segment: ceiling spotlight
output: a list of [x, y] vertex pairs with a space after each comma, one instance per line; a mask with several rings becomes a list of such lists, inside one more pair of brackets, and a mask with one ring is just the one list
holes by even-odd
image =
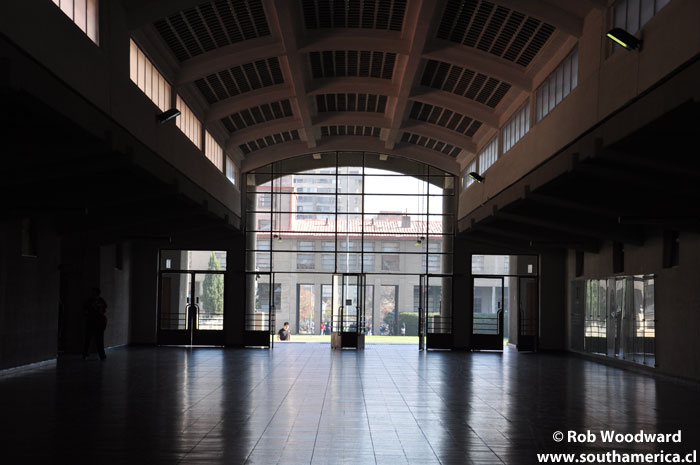
[[388, 155], [386, 154], [380, 154], [379, 156], [379, 160], [382, 161], [386, 161], [388, 159]]
[[180, 110], [179, 110], [175, 108], [172, 108], [157, 115], [156, 114], [156, 118], [161, 124], [166, 122], [180, 115], [181, 114]]
[[485, 180], [485, 178], [477, 173], [475, 172], [469, 172], [468, 175], [470, 178], [479, 183], [483, 183]]
[[634, 50], [640, 47], [642, 43], [642, 40], [637, 38], [625, 30], [621, 28], [613, 28], [605, 35], [626, 49], [630, 51]]

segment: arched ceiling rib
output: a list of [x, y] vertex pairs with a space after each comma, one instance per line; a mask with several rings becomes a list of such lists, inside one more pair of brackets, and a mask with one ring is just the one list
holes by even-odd
[[503, 110], [514, 100], [533, 89], [533, 77], [554, 52], [570, 42], [561, 38], [580, 36], [585, 15], [592, 8], [604, 8], [604, 0], [584, 0], [580, 2], [555, 2], [548, 0], [346, 0], [121, 0], [126, 8], [128, 25], [158, 38], [172, 54], [166, 61], [180, 64], [171, 79], [177, 90], [185, 88], [200, 93], [209, 106], [198, 116], [226, 149], [245, 156], [244, 169], [257, 157], [284, 156], [315, 151], [324, 148], [405, 152], [433, 159], [435, 154], [454, 161], [456, 154], [477, 152], [477, 143], [504, 119]]
[[387, 149], [382, 141], [375, 137], [338, 136], [330, 139], [321, 139], [315, 150], [310, 151], [305, 143], [298, 141], [270, 146], [255, 152], [255, 156], [245, 158], [241, 166], [241, 171], [245, 172], [254, 169], [259, 168], [273, 162], [314, 152], [335, 151], [363, 151], [385, 153], [391, 156], [396, 156], [410, 158], [436, 167], [450, 173], [459, 174], [459, 166], [454, 158], [445, 154], [416, 145], [399, 143], [395, 149]]

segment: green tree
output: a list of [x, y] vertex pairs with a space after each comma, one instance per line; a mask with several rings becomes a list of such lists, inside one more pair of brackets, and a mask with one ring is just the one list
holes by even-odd
[[[224, 287], [223, 276], [222, 274], [212, 274], [214, 273], [205, 275], [203, 283], [203, 289], [202, 301], [205, 312], [219, 314], [223, 314]], [[220, 263], [213, 251], [208, 262], [208, 270], [219, 271], [221, 268]]]

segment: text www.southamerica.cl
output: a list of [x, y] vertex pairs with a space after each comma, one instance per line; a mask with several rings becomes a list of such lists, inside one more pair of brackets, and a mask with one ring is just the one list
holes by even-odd
[[[604, 452], [558, 453], [537, 453], [537, 463], [680, 463], [697, 463], [697, 451], [693, 450], [685, 453], [665, 452], [662, 447], [658, 452], [620, 452], [614, 449]], [[552, 436], [553, 440], [558, 443], [565, 441], [569, 444], [580, 444], [582, 448], [598, 443], [624, 445], [631, 448], [636, 444], [679, 445], [682, 441], [682, 433], [679, 429], [676, 433], [651, 433], [641, 430], [636, 433], [620, 433], [613, 430], [602, 430], [597, 432], [588, 430], [584, 432], [569, 431], [565, 433], [561, 431], [555, 431]]]

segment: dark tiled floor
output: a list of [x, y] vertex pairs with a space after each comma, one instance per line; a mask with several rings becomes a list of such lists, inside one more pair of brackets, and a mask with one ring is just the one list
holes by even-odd
[[[670, 432], [683, 429], [682, 451], [700, 445], [700, 391], [694, 386], [677, 384], [564, 355], [503, 353], [418, 352], [413, 346], [371, 345], [363, 352], [331, 351], [328, 344], [278, 344], [273, 351], [258, 350], [158, 348], [122, 348], [110, 351], [106, 362], [66, 357], [53, 364], [0, 375], [0, 456], [18, 459], [1, 463], [101, 463], [354, 464], [537, 464], [536, 453], [564, 451], [551, 439], [554, 431], [612, 428], [625, 432]], [[596, 444], [567, 446], [573, 452], [603, 452], [609, 449], [654, 451], [664, 445], [609, 446]]]

